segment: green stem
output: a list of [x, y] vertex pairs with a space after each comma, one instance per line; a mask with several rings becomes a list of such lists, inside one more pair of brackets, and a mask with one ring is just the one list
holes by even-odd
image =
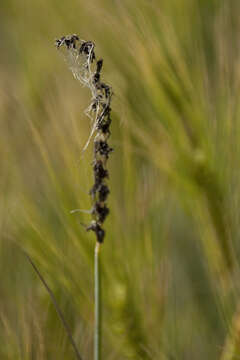
[[96, 242], [95, 250], [94, 265], [94, 287], [95, 285], [94, 292], [95, 314], [94, 335], [94, 360], [101, 360], [101, 275], [101, 268], [99, 252], [100, 252], [100, 246], [101, 246], [99, 242]]

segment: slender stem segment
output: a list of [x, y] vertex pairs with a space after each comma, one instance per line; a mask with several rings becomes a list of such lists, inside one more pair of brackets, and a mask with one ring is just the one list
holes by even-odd
[[98, 242], [96, 242], [95, 251], [94, 272], [94, 287], [95, 285], [94, 293], [95, 311], [95, 315], [94, 334], [94, 360], [101, 360], [101, 269], [100, 254], [100, 250], [101, 244]]
[[30, 256], [24, 251], [24, 253], [29, 262], [38, 276], [48, 293], [51, 299], [55, 309], [60, 319], [68, 337], [71, 344], [75, 353], [76, 357], [78, 360], [82, 360], [82, 358], [79, 352], [76, 344], [74, 340], [69, 326], [63, 314], [52, 291], [46, 281], [43, 277], [35, 264]]

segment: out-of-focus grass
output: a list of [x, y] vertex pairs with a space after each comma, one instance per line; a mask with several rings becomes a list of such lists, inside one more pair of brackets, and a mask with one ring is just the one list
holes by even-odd
[[69, 214], [72, 209], [91, 209], [88, 191], [92, 183], [90, 147], [82, 159], [80, 154], [89, 133], [89, 123], [83, 112], [89, 101], [89, 94], [72, 77], [53, 45], [54, 37], [77, 32], [81, 38], [96, 42], [98, 56], [104, 58], [104, 77], [114, 88], [112, 143], [115, 149], [110, 166], [111, 195], [110, 200], [111, 215], [106, 225], [107, 237], [103, 248], [104, 326], [103, 333], [104, 359], [233, 359], [239, 356], [238, 312], [239, 294], [239, 161], [240, 151], [239, 92], [239, 3], [235, 1], [165, 1], [127, 0], [123, 1], [93, 0], [89, 5], [81, 0], [39, 2], [2, 0], [0, 16], [0, 161], [1, 216], [0, 259], [1, 276], [0, 287], [0, 359], [74, 359], [74, 355], [48, 296], [20, 250], [28, 251], [51, 286], [70, 325], [84, 359], [92, 358], [93, 324], [93, 259], [94, 237], [79, 224], [90, 221], [86, 214]]

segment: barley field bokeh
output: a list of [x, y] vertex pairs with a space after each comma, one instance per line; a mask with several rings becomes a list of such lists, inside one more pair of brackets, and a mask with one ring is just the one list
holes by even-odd
[[109, 163], [111, 193], [109, 197], [110, 215], [105, 226], [107, 235], [102, 250], [103, 278], [103, 358], [107, 360], [133, 359], [154, 360], [235, 360], [240, 358], [240, 134], [240, 3], [236, 0], [111, 0], [34, 1], [1, 0], [0, 11], [0, 259], [0, 360], [74, 360], [75, 356], [65, 332], [47, 293], [24, 255], [24, 250], [30, 255], [51, 287], [71, 328], [83, 359], [91, 359], [93, 355], [93, 257], [95, 238], [80, 225], [89, 223], [89, 213], [70, 213], [74, 209], [90, 210], [91, 204], [88, 192], [92, 183], [92, 145], [81, 157], [81, 151], [89, 135], [90, 125], [84, 111], [89, 104], [90, 92], [75, 80], [54, 45], [54, 40], [63, 35], [77, 33], [81, 38], [94, 41], [97, 55], [104, 59], [104, 79], [113, 86], [111, 146], [115, 147]]

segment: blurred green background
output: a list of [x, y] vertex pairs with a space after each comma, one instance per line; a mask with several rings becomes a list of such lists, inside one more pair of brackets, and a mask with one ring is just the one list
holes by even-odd
[[1, 0], [0, 9], [0, 306], [0, 360], [75, 359], [74, 354], [48, 295], [22, 252], [28, 252], [51, 287], [69, 323], [83, 358], [91, 360], [93, 343], [93, 270], [94, 234], [86, 233], [81, 223], [89, 223], [90, 215], [82, 213], [69, 214], [72, 209], [91, 209], [88, 192], [93, 182], [91, 163], [92, 159], [91, 144], [82, 158], [81, 151], [89, 135], [90, 125], [84, 111], [90, 100], [90, 92], [75, 80], [54, 45], [54, 39], [67, 34], [78, 33], [82, 39], [95, 41], [97, 56], [104, 59], [104, 78], [114, 89], [111, 144], [115, 150], [109, 162], [111, 195], [108, 200], [111, 212], [105, 227], [107, 235], [102, 251], [103, 275], [103, 359], [115, 360], [126, 359], [193, 360], [208, 359], [231, 360], [240, 358], [240, 285], [239, 281], [240, 165], [240, 2], [235, 0], [112, 0], [32, 1]]

